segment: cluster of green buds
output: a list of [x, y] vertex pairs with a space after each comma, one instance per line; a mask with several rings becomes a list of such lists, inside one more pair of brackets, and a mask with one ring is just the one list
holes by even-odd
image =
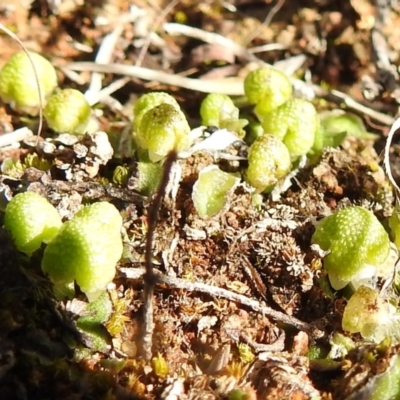
[[[255, 188], [257, 193], [268, 192], [274, 189], [275, 185], [284, 185], [284, 180], [290, 172], [292, 165], [296, 166], [301, 163], [300, 159], [307, 155], [314, 161], [328, 145], [335, 147], [341, 144], [347, 135], [351, 135], [370, 139], [375, 137], [366, 131], [362, 122], [358, 117], [348, 113], [338, 112], [326, 114], [322, 124], [318, 114], [313, 104], [306, 100], [293, 97], [293, 89], [289, 78], [282, 72], [272, 67], [262, 67], [249, 72], [244, 81], [244, 90], [247, 102], [254, 106], [253, 112], [256, 118], [241, 119], [235, 101], [226, 95], [218, 94], [211, 94], [205, 97], [201, 105], [200, 110], [203, 125], [215, 126], [221, 129], [225, 128], [236, 133], [250, 145], [248, 160], [249, 167], [245, 175], [248, 183]], [[277, 139], [272, 141], [271, 136]]]
[[235, 132], [251, 144], [248, 155], [248, 168], [245, 174], [246, 181], [259, 193], [270, 191], [289, 174], [292, 164], [311, 150], [316, 139], [316, 134], [319, 128], [319, 117], [313, 105], [305, 100], [293, 98], [292, 86], [287, 76], [273, 67], [263, 67], [250, 72], [245, 79], [244, 86], [247, 102], [254, 106], [254, 113], [259, 121], [259, 127], [255, 127], [255, 120], [248, 128], [248, 135], [244, 138], [244, 129], [248, 124], [249, 120], [240, 118], [239, 111], [234, 102], [230, 97], [220, 94], [211, 94], [205, 97], [201, 105], [200, 110], [203, 125], [213, 126]]
[[245, 79], [244, 84], [245, 93], [249, 102], [255, 106], [254, 111], [260, 122], [265, 134], [270, 134], [275, 136], [285, 144], [289, 151], [292, 161], [296, 160], [301, 156], [305, 155], [312, 149], [319, 126], [319, 117], [314, 107], [308, 100], [296, 99], [292, 97], [292, 86], [289, 80], [285, 74], [271, 67], [263, 67], [250, 72]]
[[172, 151], [180, 152], [187, 149], [190, 143], [189, 136], [190, 128], [186, 118], [175, 99], [166, 93], [160, 92], [154, 92], [141, 96], [134, 106], [133, 137], [139, 149], [147, 151], [150, 161], [157, 162], [163, 159]]
[[44, 197], [32, 192], [25, 192], [15, 196], [6, 207], [4, 219], [4, 226], [11, 234], [17, 249], [29, 255], [38, 250], [43, 243], [47, 243], [42, 260], [42, 270], [48, 275], [54, 286], [54, 292], [62, 297], [69, 292], [75, 280], [91, 302], [98, 297], [115, 276], [115, 267], [122, 254], [122, 242], [121, 235], [122, 219], [118, 211], [112, 204], [105, 202], [99, 202], [83, 208], [70, 220], [63, 224], [56, 209]]
[[[250, 72], [245, 79], [244, 86], [247, 102], [254, 106], [254, 113], [258, 119], [259, 126], [254, 126], [258, 123], [254, 121], [249, 125], [247, 136], [244, 129], [250, 122], [246, 119], [241, 119], [238, 108], [230, 97], [222, 94], [208, 94], [201, 104], [200, 113], [203, 125], [212, 126], [230, 131], [235, 132], [240, 139], [244, 139], [251, 144], [248, 153], [248, 168], [244, 175], [247, 182], [254, 188], [256, 193], [269, 192], [273, 190], [277, 184], [283, 185], [285, 179], [291, 171], [292, 165], [302, 156], [306, 155], [313, 148], [319, 126], [319, 117], [313, 105], [305, 100], [293, 98], [292, 86], [287, 76], [273, 67], [263, 67]], [[192, 198], [199, 214], [203, 217], [209, 217], [219, 212], [222, 208], [229, 191], [234, 185], [226, 183], [235, 178], [214, 168], [200, 175], [195, 185]], [[221, 179], [224, 183], [216, 185]]]
[[[289, 173], [292, 167], [292, 163], [308, 153], [313, 147], [319, 127], [319, 117], [313, 105], [305, 100], [293, 98], [292, 86], [287, 76], [273, 67], [263, 67], [250, 72], [246, 77], [244, 83], [244, 89], [248, 103], [254, 105], [254, 113], [259, 120], [260, 128], [252, 140], [248, 155], [248, 169], [245, 175], [248, 183], [255, 188], [258, 193], [271, 191], [277, 183], [285, 178]], [[200, 110], [203, 124], [215, 126], [235, 131], [243, 138], [242, 131], [249, 121], [239, 118], [239, 112], [233, 101], [228, 96], [212, 94], [206, 97], [202, 103]], [[255, 128], [253, 122], [249, 128], [249, 141]]]

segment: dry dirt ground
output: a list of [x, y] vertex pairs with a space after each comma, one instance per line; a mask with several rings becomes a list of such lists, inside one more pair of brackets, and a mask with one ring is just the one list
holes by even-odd
[[[28, 138], [20, 145], [0, 149], [0, 160], [10, 157], [24, 161], [27, 155], [36, 153], [53, 163], [49, 174], [30, 167], [14, 178], [1, 174], [1, 187], [15, 193], [25, 188], [43, 194], [68, 218], [85, 202], [103, 199], [115, 204], [123, 214], [126, 250], [109, 294], [112, 305], [111, 316], [94, 332], [102, 337], [100, 343], [77, 328], [76, 320], [87, 304], [83, 293], [70, 303], [53, 300], [50, 286], [40, 269], [40, 251], [29, 260], [17, 252], [6, 232], [0, 229], [0, 399], [9, 399], [183, 399], [227, 399], [231, 389], [240, 388], [248, 394], [247, 399], [366, 399], [376, 376], [383, 372], [398, 349], [395, 345], [378, 350], [372, 345], [351, 352], [345, 358], [324, 362], [333, 333], [342, 333], [341, 322], [345, 300], [342, 293], [333, 293], [325, 288], [321, 257], [309, 248], [315, 221], [343, 205], [356, 204], [369, 208], [383, 221], [392, 213], [393, 195], [380, 164], [380, 156], [389, 127], [397, 113], [396, 67], [398, 63], [400, 18], [398, 3], [381, 1], [380, 8], [366, 0], [315, 1], [265, 0], [207, 0], [202, 2], [149, 0], [87, 1], [11, 0], [0, 3], [0, 23], [15, 33], [28, 49], [43, 54], [57, 66], [61, 87], [74, 87], [86, 92], [90, 85], [97, 97], [101, 89], [117, 82], [120, 86], [94, 106], [101, 130], [106, 131], [116, 150], [114, 158], [105, 165], [94, 167], [91, 151], [79, 158], [73, 142], [59, 141], [51, 153], [45, 152], [42, 139], [37, 143]], [[224, 210], [210, 220], [198, 218], [190, 193], [201, 169], [216, 162], [225, 170], [237, 171], [242, 165], [199, 152], [179, 162], [183, 173], [176, 197], [166, 196], [160, 208], [160, 219], [154, 233], [152, 259], [160, 277], [153, 296], [154, 324], [151, 362], [142, 354], [145, 240], [151, 199], [142, 197], [133, 190], [137, 164], [127, 148], [117, 146], [131, 122], [132, 103], [141, 94], [155, 89], [172, 93], [184, 109], [192, 127], [200, 126], [199, 105], [206, 93], [189, 88], [183, 79], [173, 84], [165, 76], [189, 77], [197, 81], [219, 78], [222, 82], [215, 90], [225, 90], [228, 76], [243, 79], [254, 57], [271, 64], [285, 60], [298, 78], [307, 81], [316, 93], [314, 103], [320, 111], [335, 108], [349, 109], [364, 118], [368, 130], [380, 135], [377, 141], [348, 138], [339, 149], [327, 149], [317, 161], [302, 168], [280, 199], [274, 201], [266, 195], [260, 208], [253, 207], [250, 194], [241, 186], [230, 196]], [[106, 53], [104, 64], [125, 64], [164, 73], [148, 79], [141, 75], [126, 77], [112, 69], [94, 79], [91, 64], [70, 65], [75, 62], [94, 61], [100, 48]], [[4, 134], [25, 126], [35, 131], [39, 120], [19, 114], [0, 102], [0, 132]], [[0, 67], [21, 47], [6, 34], [0, 34]], [[112, 183], [112, 173], [119, 164], [128, 168], [131, 177], [126, 184]], [[175, 23], [199, 29], [199, 33], [174, 34]], [[378, 93], [367, 102], [363, 96], [366, 81]], [[205, 38], [208, 31], [230, 40], [229, 45]], [[78, 143], [92, 149], [97, 144], [86, 137]], [[384, 66], [376, 55], [380, 48], [390, 63]], [[68, 176], [61, 171], [67, 162], [76, 166]], [[104, 47], [104, 40], [111, 37], [116, 41]], [[393, 170], [398, 149], [393, 145]], [[42, 138], [53, 134], [44, 126]], [[357, 344], [362, 338], [351, 335]], [[241, 149], [231, 148], [233, 156]], [[248, 53], [237, 49], [256, 49]], [[301, 56], [300, 66], [293, 66]]]

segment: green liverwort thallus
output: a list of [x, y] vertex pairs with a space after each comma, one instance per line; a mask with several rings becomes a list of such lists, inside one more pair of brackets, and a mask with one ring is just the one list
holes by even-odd
[[13, 108], [35, 115], [39, 112], [40, 102], [38, 87], [39, 83], [43, 105], [47, 99], [58, 85], [57, 76], [55, 69], [50, 62], [40, 55], [33, 52], [29, 52], [30, 59], [25, 52], [21, 51], [13, 55], [0, 72], [0, 96], [5, 103], [10, 103]]
[[190, 146], [189, 137], [190, 127], [182, 111], [172, 105], [167, 103], [163, 103], [149, 110], [142, 116], [135, 138], [137, 143], [140, 148], [148, 151], [149, 158], [152, 162], [156, 162], [166, 157], [171, 151], [175, 151], [179, 152], [185, 150]]
[[73, 89], [65, 89], [56, 93], [50, 97], [43, 111], [44, 116], [50, 128], [56, 132], [59, 133], [84, 134], [89, 123], [91, 115], [91, 107], [83, 94], [77, 90]]
[[99, 202], [83, 208], [71, 220], [66, 222], [46, 248], [42, 262], [42, 268], [49, 276], [55, 286], [60, 292], [75, 280], [90, 301], [96, 299], [105, 289], [107, 284], [111, 282], [115, 275], [115, 267], [122, 254], [123, 246], [121, 236], [122, 219], [118, 211], [112, 204], [105, 202]]
[[390, 275], [391, 270], [387, 271], [381, 268], [388, 257], [390, 250], [390, 241], [387, 233], [379, 221], [372, 212], [362, 207], [352, 206], [336, 212], [329, 216], [324, 218], [317, 224], [315, 232], [312, 238], [312, 242], [318, 245], [328, 253], [324, 259], [324, 267], [328, 273], [329, 279], [334, 289], [341, 289], [350, 282], [357, 287], [359, 283], [376, 275]]
[[256, 139], [249, 149], [248, 160], [249, 165], [246, 174], [246, 178], [249, 184], [255, 188], [259, 193], [272, 188], [281, 178], [287, 175], [291, 168], [291, 160], [289, 151], [282, 141], [272, 135], [264, 134], [264, 135]]
[[34, 192], [24, 192], [14, 196], [5, 209], [4, 226], [11, 234], [14, 240], [15, 245], [18, 250], [29, 255], [40, 248], [41, 244], [50, 242], [60, 229], [62, 224], [61, 218], [54, 206], [49, 203], [45, 198]]

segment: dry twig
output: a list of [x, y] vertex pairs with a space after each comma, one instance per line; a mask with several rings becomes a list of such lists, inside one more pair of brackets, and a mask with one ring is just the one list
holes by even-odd
[[270, 344], [264, 344], [255, 342], [251, 340], [248, 336], [243, 333], [240, 333], [240, 339], [242, 340], [251, 347], [253, 348], [256, 353], [272, 352], [276, 352], [283, 351], [285, 347], [285, 341], [286, 335], [284, 331], [281, 331], [280, 335], [275, 342], [274, 342]]
[[[227, 78], [211, 80], [195, 79], [184, 77], [176, 74], [172, 74], [162, 71], [158, 71], [146, 68], [121, 64], [111, 64], [105, 65], [92, 62], [77, 62], [68, 64], [62, 68], [67, 70], [82, 71], [87, 71], [118, 74], [150, 81], [154, 81], [173, 86], [181, 87], [190, 90], [206, 93], [216, 93], [239, 96], [244, 94], [243, 82], [243, 78]], [[174, 23], [168, 23], [163, 25], [164, 29], [170, 34], [182, 34], [205, 41], [206, 43], [222, 45], [229, 48], [237, 56], [261, 66], [270, 66], [255, 56], [252, 52], [229, 39], [215, 33]], [[305, 86], [312, 90], [316, 96], [321, 97], [338, 104], [344, 104], [350, 109], [370, 117], [376, 121], [385, 125], [390, 125], [394, 122], [394, 118], [371, 108], [356, 101], [346, 94], [336, 90], [327, 91], [318, 85], [305, 83], [305, 82], [295, 78], [291, 78], [292, 83], [297, 87], [301, 86]], [[276, 66], [280, 69], [285, 70], [285, 64], [280, 63]]]
[[326, 99], [335, 103], [340, 104], [344, 103], [349, 109], [356, 111], [366, 116], [368, 116], [376, 121], [388, 126], [392, 125], [395, 120], [392, 116], [382, 113], [360, 103], [354, 100], [353, 98], [346, 94], [337, 90], [326, 90], [317, 85], [312, 85], [312, 86], [317, 97], [322, 97]]
[[[129, 13], [121, 16], [113, 31], [104, 37], [102, 41], [94, 61], [99, 64], [108, 64], [111, 60], [116, 46], [121, 36], [125, 26], [128, 23], [134, 22], [138, 18], [136, 14]], [[85, 94], [85, 96], [90, 104], [93, 105], [97, 103], [107, 95], [111, 94], [109, 87], [107, 92], [102, 92], [102, 85], [103, 75], [95, 71], [91, 76], [89, 87]], [[113, 86], [114, 91], [120, 87]], [[128, 81], [124, 78], [125, 84]]]
[[[259, 312], [268, 317], [270, 317], [276, 321], [286, 324], [306, 332], [315, 338], [320, 338], [324, 336], [324, 332], [312, 325], [299, 320], [296, 318], [275, 310], [258, 301], [222, 288], [217, 287], [199, 282], [194, 282], [178, 278], [166, 276], [156, 271], [156, 283], [161, 284], [165, 284], [171, 288], [176, 289], [181, 289], [203, 293], [213, 296], [220, 297], [239, 303], [250, 308], [254, 311]], [[128, 279], [137, 279], [144, 275], [145, 270], [141, 268], [121, 268], [120, 271], [125, 274]]]
[[179, 75], [151, 69], [147, 68], [120, 64], [111, 64], [105, 65], [92, 62], [73, 62], [61, 68], [79, 71], [86, 71], [108, 73], [123, 75], [137, 78], [149, 81], [154, 81], [173, 86], [180, 87], [195, 91], [206, 93], [218, 93], [230, 95], [244, 95], [243, 83], [243, 79], [237, 78], [229, 78], [210, 80], [202, 80], [183, 77]]

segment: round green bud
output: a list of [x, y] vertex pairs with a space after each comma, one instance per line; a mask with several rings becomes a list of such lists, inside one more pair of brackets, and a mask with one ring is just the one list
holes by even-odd
[[[25, 52], [21, 51], [13, 55], [0, 72], [0, 96], [4, 102], [10, 103], [13, 108], [35, 115], [39, 112], [40, 103], [38, 89], [38, 84], [36, 80], [34, 69], [28, 56]], [[56, 71], [50, 62], [37, 53], [29, 52], [30, 57], [35, 67], [40, 86], [43, 105], [48, 96], [54, 91], [58, 84]]]
[[44, 109], [43, 114], [49, 127], [54, 131], [58, 133], [84, 134], [90, 120], [92, 110], [88, 102], [83, 94], [77, 90], [73, 89], [64, 89], [56, 93], [50, 97]]
[[148, 150], [150, 160], [155, 163], [169, 154], [173, 150], [178, 152], [185, 150], [189, 147], [189, 136], [190, 128], [185, 116], [181, 111], [177, 109], [171, 104], [164, 103], [146, 112], [143, 116], [139, 125], [136, 138], [138, 146], [143, 149]]
[[244, 137], [245, 133], [243, 127], [247, 125], [248, 121], [244, 119], [239, 119], [239, 109], [234, 104], [232, 100], [229, 96], [222, 94], [208, 94], [202, 102], [200, 108], [200, 113], [202, 120], [202, 125], [209, 126], [214, 126], [223, 129], [227, 129], [238, 133], [240, 137]]
[[77, 213], [71, 220], [66, 222], [45, 250], [42, 262], [42, 270], [47, 273], [55, 286], [63, 287], [75, 280], [91, 302], [105, 289], [107, 284], [111, 282], [115, 275], [115, 267], [122, 254], [123, 246], [120, 232], [122, 225], [122, 219], [118, 211], [112, 204], [105, 202], [99, 202], [84, 208]]
[[217, 94], [213, 93], [206, 96], [202, 102], [200, 108], [200, 114], [202, 121], [202, 125], [220, 127], [220, 122], [226, 119], [230, 119], [232, 117], [232, 113], [238, 113], [238, 110], [229, 96], [222, 94]]
[[29, 255], [41, 247], [42, 242], [47, 243], [53, 239], [61, 227], [62, 223], [61, 218], [56, 209], [43, 197], [33, 192], [25, 192], [16, 195], [8, 204], [5, 211], [4, 226], [11, 234], [14, 240], [15, 245], [18, 250]]
[[329, 252], [324, 259], [324, 267], [328, 273], [330, 281], [333, 287], [338, 290], [345, 286], [349, 282], [355, 283], [360, 280], [367, 279], [374, 276], [379, 272], [379, 268], [386, 260], [390, 251], [390, 241], [387, 233], [379, 221], [372, 212], [364, 208], [356, 206], [352, 206], [341, 210], [323, 219], [317, 224], [315, 232], [312, 238], [312, 243], [317, 244], [323, 250]]
[[263, 67], [252, 71], [247, 75], [244, 81], [244, 90], [249, 102], [252, 104], [256, 105], [255, 112], [258, 118], [262, 120], [266, 114], [284, 103], [291, 98], [293, 91], [292, 86], [287, 76], [283, 72], [271, 67]]
[[291, 155], [292, 160], [295, 160], [309, 152], [314, 144], [315, 136], [319, 128], [319, 118], [315, 107], [308, 101], [301, 99], [291, 99], [274, 110], [269, 113], [265, 118], [262, 123], [263, 128], [265, 132], [273, 135], [280, 139], [287, 147]]
[[265, 134], [255, 140], [253, 144], [250, 147], [248, 155], [248, 163], [249, 165], [246, 174], [246, 178], [249, 184], [255, 188], [258, 192], [262, 192], [276, 184], [279, 180], [288, 174], [291, 168], [291, 161], [290, 154], [286, 146], [277, 138], [271, 135]]
[[139, 98], [134, 105], [133, 113], [134, 113], [133, 129], [135, 133], [139, 128], [142, 118], [145, 113], [153, 108], [162, 104], [169, 104], [178, 110], [180, 110], [180, 107], [177, 101], [170, 95], [164, 92], [152, 92], [144, 95]]

